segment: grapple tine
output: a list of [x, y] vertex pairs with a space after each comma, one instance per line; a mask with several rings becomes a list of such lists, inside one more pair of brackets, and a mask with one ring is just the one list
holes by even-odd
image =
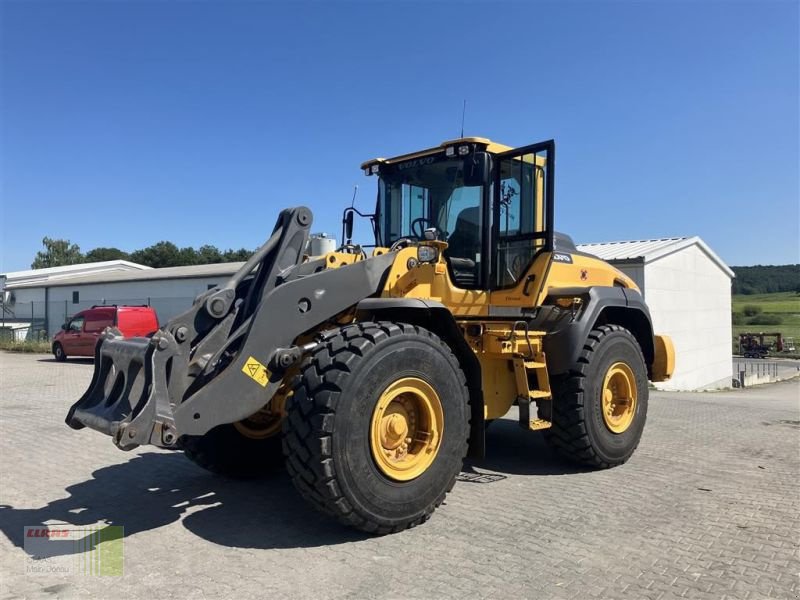
[[[165, 382], [159, 386], [154, 379], [154, 350], [160, 343], [168, 351], [170, 334], [161, 331], [151, 338], [137, 338], [123, 339], [116, 330], [108, 330], [102, 337], [95, 354], [95, 370], [88, 390], [70, 409], [65, 422], [74, 429], [88, 427], [112, 437], [116, 445], [123, 449], [130, 449], [140, 444], [151, 443], [168, 447], [175, 443], [176, 435], [168, 433], [172, 421], [170, 409], [157, 411], [153, 391], [167, 387]], [[159, 362], [164, 362], [170, 353], [159, 353]], [[160, 419], [153, 418], [160, 412]]]

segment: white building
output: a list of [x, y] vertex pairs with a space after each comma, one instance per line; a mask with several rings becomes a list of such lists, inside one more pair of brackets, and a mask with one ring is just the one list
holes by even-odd
[[79, 311], [94, 305], [112, 304], [149, 305], [154, 307], [162, 324], [191, 307], [193, 301], [200, 293], [225, 282], [244, 262], [227, 263], [154, 269], [128, 262], [122, 269], [103, 269], [104, 263], [92, 263], [72, 266], [84, 268], [68, 272], [59, 272], [38, 277], [27, 275], [21, 278], [15, 273], [5, 274], [3, 293], [4, 324], [27, 322], [31, 324], [30, 336], [52, 336], [68, 318]]
[[735, 273], [697, 236], [665, 239], [581, 244], [578, 249], [606, 260], [632, 278], [639, 286], [650, 310], [655, 332], [670, 335], [675, 345], [676, 360], [675, 373], [670, 381], [656, 384], [659, 389], [672, 390], [700, 390], [730, 387], [732, 378], [731, 280]]

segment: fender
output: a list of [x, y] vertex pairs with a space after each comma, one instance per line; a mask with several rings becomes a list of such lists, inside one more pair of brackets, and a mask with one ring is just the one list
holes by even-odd
[[357, 318], [361, 320], [368, 318], [376, 318], [390, 320], [394, 319], [421, 326], [433, 332], [446, 341], [459, 361], [466, 377], [470, 396], [470, 408], [471, 414], [469, 448], [469, 457], [482, 459], [485, 455], [485, 441], [484, 408], [480, 364], [477, 358], [465, 340], [463, 334], [452, 313], [440, 302], [428, 299], [404, 298], [367, 298], [357, 303]]
[[[654, 360], [654, 347], [652, 321], [647, 307], [641, 295], [637, 290], [619, 287], [598, 287], [585, 287], [554, 288], [549, 291], [541, 311], [530, 324], [531, 329], [541, 329], [548, 332], [543, 341], [543, 347], [547, 360], [548, 370], [551, 375], [559, 375], [567, 372], [580, 356], [584, 343], [592, 329], [601, 324], [616, 324], [626, 327], [636, 338], [642, 350], [649, 374]], [[582, 305], [573, 317], [571, 309], [561, 309], [554, 304], [558, 297], [581, 297]]]

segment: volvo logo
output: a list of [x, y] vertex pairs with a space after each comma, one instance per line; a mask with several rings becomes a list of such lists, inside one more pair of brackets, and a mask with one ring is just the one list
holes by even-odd
[[404, 162], [398, 164], [398, 170], [404, 170], [421, 166], [428, 165], [434, 162], [434, 157], [426, 157], [424, 158], [420, 158]]

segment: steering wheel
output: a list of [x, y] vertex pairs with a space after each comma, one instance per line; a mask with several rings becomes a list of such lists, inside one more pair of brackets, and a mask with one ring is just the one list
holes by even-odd
[[524, 261], [523, 256], [517, 253], [514, 257], [508, 270], [513, 277], [514, 281], [518, 281], [522, 275], [526, 264]]
[[[427, 224], [431, 226], [431, 227], [435, 227], [436, 225], [432, 220], [425, 217], [420, 217], [412, 220], [410, 227], [411, 233], [415, 236], [420, 240], [424, 239], [424, 232], [425, 228], [424, 225]], [[419, 233], [417, 233], [417, 226], [419, 226]]]
[[413, 240], [409, 237], [402, 237], [394, 242], [388, 251], [393, 252], [405, 248], [412, 245], [415, 240]]

